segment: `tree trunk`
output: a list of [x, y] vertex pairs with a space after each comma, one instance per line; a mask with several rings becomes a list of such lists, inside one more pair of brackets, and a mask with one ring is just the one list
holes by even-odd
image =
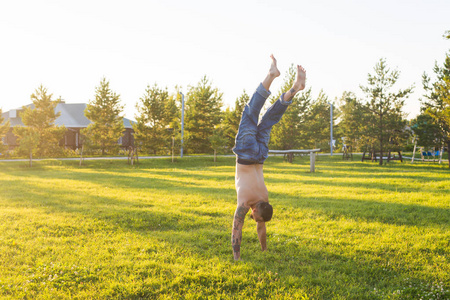
[[380, 156], [379, 165], [381, 166], [383, 163], [383, 123], [382, 119], [383, 115], [381, 113], [380, 115], [380, 138], [379, 136], [380, 142]]
[[[380, 156], [379, 165], [381, 166], [383, 163], [383, 150], [380, 150]], [[381, 147], [381, 144], [380, 145]]]
[[29, 166], [31, 169], [32, 165], [32, 151], [30, 151], [30, 157]]
[[214, 162], [216, 162], [216, 149], [214, 149]]
[[[448, 140], [447, 143], [448, 157], [449, 167], [450, 169], [450, 153], [449, 155], [450, 151], [450, 140]], [[445, 150], [444, 148], [443, 150]]]
[[172, 162], [174, 162], [174, 137], [172, 137]]

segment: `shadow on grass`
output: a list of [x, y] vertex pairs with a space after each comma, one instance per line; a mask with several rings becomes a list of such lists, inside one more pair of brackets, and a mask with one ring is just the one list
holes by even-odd
[[[401, 225], [423, 227], [438, 227], [443, 228], [450, 225], [450, 209], [431, 207], [413, 204], [407, 204], [361, 200], [349, 198], [341, 199], [334, 197], [321, 196], [313, 198], [306, 198], [299, 200], [288, 199], [274, 196], [278, 205], [283, 206], [289, 209], [310, 209], [321, 213], [334, 220], [342, 218], [353, 219], [357, 221], [378, 222], [386, 224]], [[276, 212], [276, 204], [274, 209]]]
[[[222, 165], [214, 166], [203, 166], [199, 172], [196, 164], [190, 168], [176, 168], [172, 171], [167, 171], [164, 164], [153, 162], [149, 165], [156, 166], [155, 170], [143, 168], [135, 169], [124, 168], [112, 171], [107, 169], [94, 170], [90, 173], [81, 168], [65, 172], [55, 172], [51, 171], [40, 173], [35, 170], [19, 175], [22, 177], [26, 176], [44, 178], [48, 180], [57, 179], [65, 179], [99, 185], [98, 188], [107, 187], [123, 188], [134, 191], [147, 191], [152, 188], [157, 193], [172, 193], [183, 198], [190, 197], [187, 195], [200, 195], [205, 199], [211, 198], [222, 200], [226, 199], [227, 205], [235, 197], [233, 170]], [[450, 209], [431, 207], [421, 205], [361, 200], [352, 197], [343, 199], [337, 196], [324, 196], [315, 194], [307, 195], [300, 199], [283, 193], [269, 192], [274, 204], [301, 209], [306, 208], [319, 211], [331, 218], [343, 217], [401, 225], [420, 226], [448, 225], [450, 221]], [[355, 180], [365, 178], [359, 175], [313, 174], [309, 173], [307, 177], [312, 179], [280, 179], [268, 177], [266, 181], [268, 186], [273, 183], [310, 185], [327, 187], [331, 186], [345, 188], [364, 187], [366, 193], [375, 193], [380, 190], [395, 192], [400, 191], [407, 197], [409, 192], [444, 192], [444, 190], [433, 190], [420, 187], [415, 188], [405, 187], [400, 184], [393, 186], [379, 182], [359, 182]], [[115, 199], [109, 199], [109, 204], [128, 206], [137, 200]], [[354, 182], [347, 182], [331, 181], [330, 178], [347, 177], [355, 178]], [[289, 175], [284, 169], [298, 170], [300, 167], [294, 164], [283, 165], [283, 175]], [[75, 189], [69, 192], [67, 197], [80, 192]], [[224, 204], [205, 201], [205, 203], [215, 206]], [[391, 174], [379, 174], [380, 177], [389, 178]], [[216, 182], [221, 184], [213, 187], [210, 182]], [[200, 204], [191, 203], [190, 209]], [[57, 194], [63, 194], [65, 190], [58, 190]], [[359, 173], [364, 172], [364, 168], [356, 170]], [[268, 168], [274, 168], [272, 163]], [[443, 178], [436, 178], [440, 180], [447, 180]], [[215, 171], [220, 170], [220, 175]], [[143, 177], [142, 173], [149, 176]], [[35, 191], [40, 191], [38, 186]]]
[[[367, 292], [375, 288], [391, 290], [401, 287], [403, 277], [412, 277], [406, 265], [389, 266], [390, 254], [381, 249], [374, 252], [347, 254], [332, 249], [323, 243], [317, 245], [288, 241], [295, 237], [295, 232], [279, 241], [270, 238], [270, 250], [264, 253], [260, 252], [255, 234], [249, 237], [249, 232], [254, 232], [254, 223], [246, 218], [244, 229], [243, 263], [233, 265], [230, 239], [232, 218], [235, 206], [235, 196], [232, 163], [227, 161], [215, 165], [211, 162], [199, 164], [200, 158], [168, 166], [168, 162], [146, 162], [135, 169], [125, 166], [117, 169], [109, 165], [99, 169], [97, 163], [79, 168], [74, 165], [73, 170], [48, 168], [44, 166], [34, 169], [1, 169], [2, 176], [17, 176], [32, 181], [4, 181], [2, 191], [6, 205], [30, 206], [46, 213], [64, 213], [104, 222], [106, 231], [123, 230], [169, 243], [172, 247], [186, 249], [182, 257], [194, 257], [206, 264], [218, 260], [227, 266], [237, 266], [236, 272], [249, 273], [249, 280], [241, 283], [230, 279], [230, 271], [224, 269], [224, 275], [199, 276], [191, 275], [167, 284], [169, 289], [180, 290], [201, 285], [207, 288], [211, 296], [217, 287], [233, 295], [237, 290], [247, 289], [259, 294], [262, 298], [271, 294], [276, 287], [289, 291], [298, 288], [308, 290], [319, 298], [337, 296], [356, 299], [367, 296]], [[277, 208], [300, 210], [305, 209], [312, 210], [331, 219], [345, 218], [398, 225], [430, 227], [444, 227], [450, 225], [450, 210], [419, 205], [359, 200], [353, 197], [342, 199], [331, 196], [313, 195], [300, 200], [283, 193], [271, 193], [277, 214]], [[389, 174], [404, 169], [403, 165], [389, 169], [343, 162], [333, 162], [333, 166], [321, 166], [322, 171], [315, 174], [301, 173], [312, 180], [279, 179], [268, 176], [267, 183], [299, 183], [309, 185], [343, 187], [367, 187], [373, 194], [378, 190], [393, 191], [394, 187], [380, 183], [358, 183], [357, 179], [370, 177], [381, 178], [406, 178], [398, 174]], [[84, 184], [101, 189], [106, 187], [144, 192], [144, 197], [137, 199], [121, 199], [115, 195], [103, 196], [96, 194], [94, 190], [78, 189]], [[309, 165], [287, 164], [277, 161], [267, 163], [267, 169], [281, 172], [285, 175], [296, 175], [303, 169], [308, 170]], [[41, 177], [49, 181], [65, 179], [75, 182], [78, 187], [54, 186], [50, 192], [42, 191], [42, 184], [38, 184]], [[145, 192], [160, 195], [169, 195], [186, 201], [174, 208], [162, 199], [155, 199]], [[356, 181], [351, 183], [328, 182], [320, 181], [335, 177], [351, 178]], [[424, 168], [406, 165], [405, 169], [422, 172]], [[442, 181], [447, 179], [431, 175], [428, 180]], [[131, 298], [137, 294], [124, 292], [121, 296]], [[400, 185], [402, 191], [417, 191]], [[210, 181], [222, 183], [212, 187]], [[439, 175], [446, 175], [446, 171], [439, 170]], [[417, 180], [417, 176], [408, 176], [407, 178]], [[213, 209], [217, 207], [224, 207], [223, 211]], [[170, 166], [174, 171], [166, 170]], [[273, 275], [267, 275], [270, 269]], [[279, 273], [276, 279], [274, 273]], [[374, 294], [374, 298], [381, 298]]]
[[[439, 166], [435, 166], [413, 165], [405, 163], [394, 163], [384, 166], [380, 166], [368, 163], [354, 162], [343, 162], [327, 159], [323, 161], [319, 161], [316, 167], [318, 171], [313, 175], [318, 175], [327, 174], [332, 177], [338, 176], [341, 177], [357, 177], [361, 176], [365, 177], [384, 178], [385, 176], [389, 178], [398, 178], [419, 179], [423, 178], [427, 180], [448, 180], [448, 176], [450, 173], [450, 169]], [[265, 165], [265, 169], [273, 168], [279, 171], [280, 169], [285, 173], [287, 169], [288, 174], [298, 174], [303, 168], [305, 173], [309, 173], [309, 161], [305, 161], [295, 162], [291, 164], [278, 159], [267, 160]]]
[[[212, 181], [225, 182], [232, 178], [234, 170], [223, 169], [223, 165], [175, 167], [176, 172], [167, 171], [162, 164], [149, 164], [155, 171], [143, 168], [111, 170], [107, 168], [89, 172], [80, 168], [72, 171], [50, 170], [26, 170], [9, 174], [10, 170], [2, 170], [3, 176], [16, 176], [33, 179], [24, 186], [24, 181], [4, 181], [2, 191], [8, 205], [30, 206], [46, 213], [66, 213], [102, 221], [107, 225], [104, 230], [113, 231], [118, 229], [135, 233], [147, 237], [153, 237], [179, 248], [187, 249], [183, 256], [192, 256], [208, 264], [217, 259], [227, 266], [232, 265], [230, 238], [231, 225], [235, 202], [225, 201], [219, 204], [216, 200], [234, 198], [235, 192], [231, 182], [213, 187], [207, 185]], [[243, 248], [245, 252], [244, 261], [236, 271], [245, 273], [251, 278], [246, 282], [232, 281], [230, 271], [224, 270], [224, 275], [197, 276], [191, 275], [167, 284], [169, 288], [183, 290], [187, 287], [203, 286], [213, 295], [215, 289], [219, 288], [233, 295], [238, 289], [247, 289], [267, 298], [273, 290], [280, 287], [286, 291], [299, 288], [307, 290], [319, 298], [327, 298], [331, 295], [356, 299], [367, 296], [368, 291], [384, 287], [388, 291], [401, 287], [403, 277], [412, 277], [405, 265], [389, 266], [390, 254], [382, 249], [378, 251], [352, 254], [339, 253], [323, 244], [321, 249], [314, 245], [288, 241], [296, 234], [284, 237], [280, 241], [270, 240], [270, 251], [261, 254], [255, 234], [252, 241], [247, 234], [254, 229], [254, 223], [246, 219]], [[450, 221], [450, 210], [416, 205], [359, 200], [354, 198], [340, 199], [334, 197], [313, 195], [300, 201], [284, 193], [272, 193], [278, 207], [314, 210], [330, 219], [349, 218], [389, 224], [415, 226], [448, 226]], [[82, 185], [93, 185], [99, 188], [110, 187], [140, 191], [153, 190], [162, 196], [169, 191], [173, 197], [187, 200], [177, 208], [167, 209], [170, 204], [164, 203], [164, 199], [154, 199], [146, 195], [141, 199], [120, 199], [116, 196], [100, 196], [93, 190], [80, 190], [76, 187], [54, 186], [50, 192], [44, 192], [38, 178], [44, 178], [48, 181], [66, 179]], [[302, 184], [330, 185], [313, 180], [309, 182], [302, 180]], [[188, 201], [190, 195], [202, 195], [201, 204], [195, 199]], [[138, 295], [125, 291], [121, 295], [127, 299]], [[378, 183], [371, 188], [390, 191], [392, 187], [380, 187]], [[294, 175], [299, 168], [295, 165], [288, 166]], [[162, 176], [157, 178], [140, 176], [136, 173]], [[321, 178], [336, 177], [336, 174], [320, 174]], [[218, 168], [226, 174], [208, 174]], [[281, 183], [286, 181], [270, 178], [268, 182]], [[214, 207], [224, 207], [224, 211], [213, 211]], [[268, 270], [279, 275], [268, 275]], [[272, 163], [268, 168], [277, 168]], [[201, 170], [195, 174], [191, 170]], [[344, 184], [335, 183], [336, 187]], [[309, 175], [318, 178], [316, 174]], [[361, 176], [353, 175], [355, 179]]]

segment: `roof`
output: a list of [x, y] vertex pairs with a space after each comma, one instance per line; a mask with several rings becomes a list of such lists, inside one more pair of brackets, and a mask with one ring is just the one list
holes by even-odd
[[[55, 121], [55, 125], [60, 126], [64, 126], [67, 128], [85, 128], [92, 123], [84, 114], [87, 104], [85, 103], [58, 103], [55, 108], [55, 112], [61, 112], [61, 114]], [[12, 110], [2, 113], [3, 118], [5, 123], [8, 119], [12, 127], [17, 126], [24, 126], [24, 125], [18, 113], [17, 112], [23, 111], [23, 107], [21, 108]], [[136, 122], [126, 118], [123, 118], [124, 128], [132, 128], [132, 124]], [[24, 107], [29, 107], [34, 108], [35, 105], [31, 104]]]

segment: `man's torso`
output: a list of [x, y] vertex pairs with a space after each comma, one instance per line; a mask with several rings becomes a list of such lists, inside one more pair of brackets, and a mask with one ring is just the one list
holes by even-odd
[[235, 183], [237, 194], [238, 205], [243, 205], [247, 207], [250, 207], [261, 201], [268, 202], [268, 192], [264, 182], [263, 169], [263, 164], [243, 165], [236, 162], [236, 168]]

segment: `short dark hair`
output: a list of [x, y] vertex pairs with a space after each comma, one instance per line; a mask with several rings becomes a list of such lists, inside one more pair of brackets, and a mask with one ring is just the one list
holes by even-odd
[[264, 220], [266, 222], [270, 221], [272, 217], [273, 213], [273, 207], [267, 202], [262, 202], [258, 204], [259, 208], [258, 210], [259, 210], [261, 216]]

